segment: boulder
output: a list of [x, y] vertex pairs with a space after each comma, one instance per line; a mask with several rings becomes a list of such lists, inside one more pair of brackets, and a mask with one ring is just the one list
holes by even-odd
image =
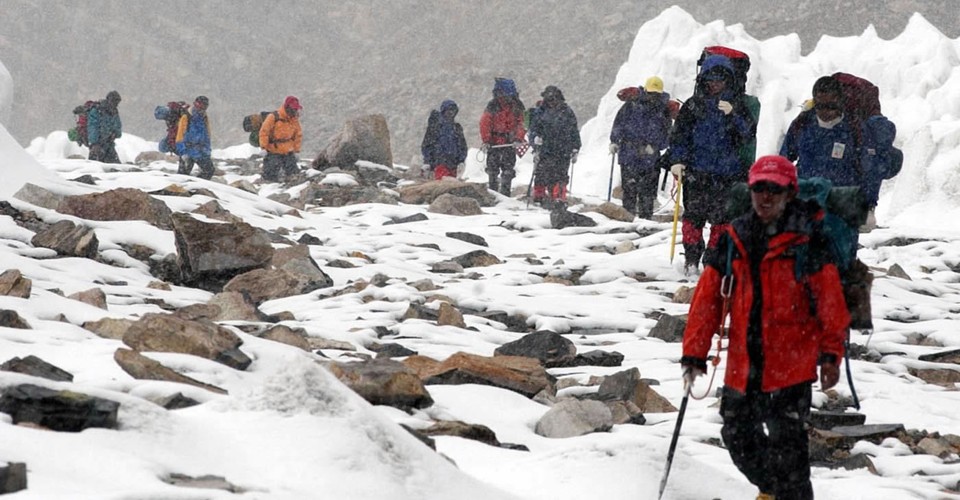
[[62, 220], [36, 233], [31, 241], [32, 246], [52, 249], [59, 255], [94, 259], [98, 253], [99, 242], [93, 229], [88, 227], [78, 225], [68, 220]]
[[217, 200], [211, 200], [196, 208], [191, 213], [202, 215], [208, 218], [225, 222], [235, 223], [242, 222], [243, 219], [231, 213], [221, 206]]
[[228, 394], [225, 390], [218, 387], [201, 382], [181, 374], [133, 350], [120, 348], [115, 351], [114, 360], [125, 372], [135, 379], [142, 380], [154, 380], [174, 382], [194, 386], [219, 394]]
[[538, 359], [547, 368], [572, 365], [578, 351], [572, 341], [554, 332], [545, 330], [527, 334], [519, 339], [502, 345], [494, 350], [494, 356], [520, 356]]
[[353, 166], [359, 159], [382, 165], [393, 166], [389, 129], [385, 117], [379, 114], [372, 114], [348, 120], [327, 146], [316, 158], [312, 163], [313, 168], [323, 170], [330, 167], [346, 167]]
[[25, 183], [13, 196], [13, 198], [47, 209], [56, 211], [62, 201], [67, 197], [63, 194], [55, 193], [44, 188], [31, 183]]
[[619, 372], [605, 377], [598, 390], [597, 397], [602, 400], [616, 400], [633, 402], [643, 413], [664, 413], [678, 411], [675, 407], [665, 398], [654, 391], [647, 382], [643, 381], [637, 368]]
[[33, 355], [29, 355], [24, 358], [15, 357], [8, 360], [0, 366], [0, 370], [25, 374], [61, 382], [70, 382], [74, 379], [72, 374]]
[[16, 311], [12, 310], [0, 309], [0, 327], [3, 327], [19, 329], [33, 329], [24, 319], [22, 319]]
[[261, 338], [289, 345], [307, 351], [311, 351], [311, 345], [305, 330], [301, 328], [294, 328], [284, 325], [275, 325], [258, 335]]
[[105, 192], [82, 195], [68, 196], [62, 200], [57, 208], [58, 212], [89, 220], [106, 221], [142, 220], [156, 227], [167, 230], [172, 229], [171, 216], [171, 211], [165, 203], [137, 189], [127, 188], [119, 188]]
[[550, 217], [551, 227], [555, 229], [563, 229], [569, 227], [594, 227], [598, 224], [594, 220], [587, 216], [567, 210], [563, 205], [560, 208], [551, 210]]
[[497, 438], [495, 433], [489, 427], [479, 424], [470, 424], [460, 421], [443, 420], [435, 423], [431, 426], [425, 429], [419, 431], [428, 436], [453, 436], [476, 441], [493, 446], [499, 447], [500, 443]]
[[685, 317], [680, 317], [663, 314], [648, 334], [649, 337], [656, 338], [669, 342], [682, 342], [683, 334], [687, 322]]
[[409, 185], [399, 188], [401, 202], [407, 204], [430, 204], [442, 195], [447, 194], [459, 197], [475, 199], [481, 207], [488, 207], [496, 204], [497, 198], [487, 190], [486, 185], [475, 183], [467, 183], [451, 178], [444, 178], [443, 180], [426, 182], [418, 184]]
[[[272, 259], [274, 250], [270, 242], [260, 231], [246, 223], [209, 223], [200, 221], [187, 214], [177, 213], [172, 216], [180, 274], [186, 283], [195, 282], [215, 288], [236, 275], [266, 266]], [[203, 279], [212, 277], [212, 283]]]
[[386, 405], [404, 409], [430, 407], [433, 401], [417, 374], [403, 364], [389, 359], [373, 359], [360, 362], [346, 363], [332, 363], [327, 367], [337, 378], [370, 403], [376, 405]]
[[224, 285], [223, 291], [241, 293], [255, 305], [259, 305], [265, 301], [308, 293], [325, 285], [330, 286], [330, 282], [313, 282], [299, 277], [283, 269], [255, 269], [234, 277]]
[[68, 296], [69, 299], [75, 300], [105, 310], [107, 309], [106, 295], [102, 289], [98, 288], [92, 288], [90, 289], [74, 293]]
[[456, 196], [446, 193], [439, 196], [431, 202], [428, 208], [428, 212], [442, 214], [457, 216], [466, 216], [479, 215], [483, 213], [477, 200], [472, 198]]
[[14, 424], [25, 422], [41, 426], [55, 431], [78, 432], [87, 428], [102, 428], [115, 429], [117, 425], [117, 415], [120, 404], [114, 401], [69, 391], [59, 391], [29, 384], [22, 384], [5, 388], [0, 399], [0, 411], [10, 415]]
[[0, 274], [0, 295], [22, 298], [29, 298], [32, 291], [32, 282], [30, 279], [23, 277], [19, 270], [15, 269], [9, 269]]
[[101, 320], [84, 322], [81, 327], [92, 332], [103, 338], [120, 340], [126, 332], [135, 322], [134, 320], [118, 318], [102, 318]]
[[610, 219], [625, 222], [631, 222], [635, 219], [635, 215], [622, 207], [621, 205], [610, 202], [605, 202], [600, 205], [592, 209], [592, 211], [599, 213]]
[[20, 462], [10, 462], [0, 466], [0, 494], [12, 493], [27, 489], [27, 470], [26, 463]]
[[485, 357], [461, 352], [457, 352], [442, 362], [432, 367], [426, 367], [420, 374], [426, 384], [445, 384], [449, 385], [472, 384], [488, 385], [511, 390], [532, 398], [542, 391], [555, 393], [552, 379], [536, 359], [512, 356]]
[[238, 336], [229, 330], [210, 322], [190, 321], [173, 315], [165, 314], [148, 313], [132, 325], [123, 336], [123, 343], [140, 353], [152, 351], [181, 353], [194, 355], [215, 361], [239, 370], [245, 370], [253, 361], [238, 349], [242, 342]]
[[454, 326], [460, 328], [467, 328], [462, 314], [457, 308], [446, 302], [441, 302], [437, 316], [437, 325], [443, 325]]
[[484, 267], [503, 263], [500, 259], [493, 255], [483, 250], [476, 250], [453, 258], [452, 260], [464, 268], [477, 267]]
[[595, 432], [604, 432], [610, 430], [613, 425], [613, 415], [610, 409], [602, 402], [590, 400], [567, 399], [559, 402], [540, 418], [535, 427], [536, 434], [551, 438], [562, 438], [573, 437]]
[[482, 237], [471, 233], [465, 232], [447, 232], [444, 236], [451, 238], [456, 239], [477, 245], [479, 246], [488, 247], [486, 240]]

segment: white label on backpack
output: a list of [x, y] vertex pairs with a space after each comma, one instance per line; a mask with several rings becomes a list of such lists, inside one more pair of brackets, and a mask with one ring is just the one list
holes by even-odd
[[844, 154], [845, 148], [845, 144], [841, 143], [834, 143], [831, 155], [832, 158], [837, 159], [842, 159]]

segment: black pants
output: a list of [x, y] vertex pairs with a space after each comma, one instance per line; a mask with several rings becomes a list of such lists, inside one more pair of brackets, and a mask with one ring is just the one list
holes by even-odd
[[[490, 182], [489, 188], [495, 191], [508, 191], [504, 194], [509, 195], [509, 187], [515, 175], [516, 155], [514, 147], [506, 147], [491, 149], [487, 153], [485, 170], [489, 177]], [[507, 189], [501, 189], [501, 186], [507, 186]]]
[[747, 395], [726, 387], [723, 390], [720, 412], [723, 419], [721, 434], [733, 462], [752, 484], [756, 485], [763, 493], [773, 494], [777, 500], [813, 500], [813, 492], [810, 476], [808, 438], [805, 423], [810, 414], [811, 394], [811, 383], [803, 383], [771, 393], [750, 390]]
[[569, 180], [568, 170], [570, 162], [569, 157], [557, 156], [549, 156], [541, 155], [539, 159], [535, 174], [534, 186], [550, 187], [556, 184], [568, 185]]
[[89, 160], [98, 161], [104, 163], [108, 163], [119, 164], [120, 162], [114, 141], [110, 141], [105, 143], [99, 143], [97, 148], [91, 147], [89, 156], [88, 157]]
[[652, 217], [657, 195], [657, 184], [659, 180], [660, 169], [651, 164], [649, 165], [621, 165], [622, 204], [624, 209], [642, 218], [648, 219]]
[[[726, 177], [700, 172], [688, 172], [683, 178], [682, 197], [684, 208], [682, 226], [682, 240], [687, 265], [699, 265], [703, 253], [707, 245], [704, 243], [703, 230], [708, 221], [713, 227], [723, 224], [729, 223], [731, 219], [726, 212], [726, 203], [728, 194], [739, 179], [735, 176]], [[714, 241], [718, 235], [714, 233], [715, 229], [711, 229], [710, 241]]]
[[188, 175], [190, 174], [195, 163], [201, 170], [199, 177], [205, 179], [211, 179], [215, 171], [213, 163], [210, 157], [195, 158], [188, 155], [184, 155], [180, 159], [178, 170], [178, 174]]
[[293, 153], [282, 154], [268, 153], [263, 162], [263, 167], [262, 180], [275, 182], [280, 180], [280, 172], [282, 171], [284, 176], [291, 176], [299, 172], [299, 168], [296, 155]]

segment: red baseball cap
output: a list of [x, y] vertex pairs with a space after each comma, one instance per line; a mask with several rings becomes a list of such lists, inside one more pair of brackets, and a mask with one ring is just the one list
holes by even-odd
[[796, 166], [786, 158], [776, 155], [768, 155], [760, 158], [751, 166], [748, 178], [748, 184], [752, 186], [756, 183], [761, 182], [770, 182], [784, 187], [791, 186], [796, 190], [798, 186], [798, 179]]
[[299, 110], [303, 109], [297, 97], [293, 96], [286, 96], [284, 103], [284, 107], [290, 109]]

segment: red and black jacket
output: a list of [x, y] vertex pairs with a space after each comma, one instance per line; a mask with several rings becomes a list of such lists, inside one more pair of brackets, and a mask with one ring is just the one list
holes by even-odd
[[746, 393], [753, 366], [754, 379], [752, 384], [764, 392], [771, 392], [801, 383], [817, 380], [817, 363], [823, 357], [837, 363], [843, 357], [846, 332], [850, 319], [845, 303], [839, 275], [824, 237], [812, 229], [813, 206], [792, 200], [779, 221], [772, 236], [767, 236], [767, 229], [752, 211], [734, 221], [720, 239], [716, 248], [705, 256], [706, 265], [693, 297], [683, 341], [683, 364], [704, 368], [712, 338], [719, 330], [723, 305], [721, 285], [729, 261], [733, 283], [729, 306], [730, 319], [725, 386]]

